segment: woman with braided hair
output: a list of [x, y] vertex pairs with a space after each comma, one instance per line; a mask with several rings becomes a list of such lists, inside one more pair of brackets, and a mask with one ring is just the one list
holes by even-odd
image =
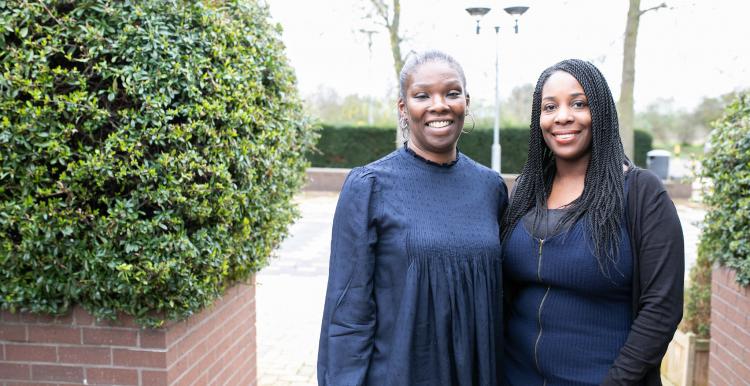
[[660, 385], [659, 365], [682, 315], [684, 260], [682, 232], [675, 208], [659, 179], [653, 173], [636, 168], [625, 156], [621, 142], [614, 100], [604, 77], [593, 64], [579, 60], [565, 60], [545, 70], [537, 82], [533, 99], [528, 159], [519, 177], [503, 220], [502, 230], [506, 304], [505, 383], [509, 385]]

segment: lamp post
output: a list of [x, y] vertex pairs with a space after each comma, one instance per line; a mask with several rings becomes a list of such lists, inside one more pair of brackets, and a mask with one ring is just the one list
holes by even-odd
[[[500, 174], [501, 171], [501, 158], [500, 131], [499, 127], [500, 121], [499, 75], [499, 34], [500, 26], [495, 24], [494, 29], [496, 34], [495, 43], [495, 101], [493, 135], [493, 142], [491, 148], [491, 168]], [[471, 7], [465, 9], [470, 15], [475, 17], [477, 22], [476, 33], [480, 34], [480, 19], [489, 12], [492, 8], [484, 7]], [[526, 6], [505, 7], [504, 10], [509, 14], [515, 17], [515, 33], [518, 33], [518, 18], [530, 8]]]

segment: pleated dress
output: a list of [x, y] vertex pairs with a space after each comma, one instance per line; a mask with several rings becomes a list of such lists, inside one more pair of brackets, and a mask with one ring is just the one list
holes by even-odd
[[497, 385], [501, 381], [502, 327], [502, 273], [499, 219], [507, 203], [507, 188], [498, 174], [459, 153], [452, 164], [439, 165], [423, 159], [404, 147], [373, 163], [351, 171], [341, 192], [334, 220], [328, 285], [321, 331], [318, 361], [319, 385]]

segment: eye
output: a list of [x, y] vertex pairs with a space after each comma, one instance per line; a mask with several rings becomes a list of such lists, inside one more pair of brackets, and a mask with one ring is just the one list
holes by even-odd
[[544, 104], [541, 109], [545, 112], [550, 112], [555, 110], [557, 106], [555, 104], [549, 103], [548, 104]]
[[450, 97], [455, 98], [459, 97], [463, 94], [459, 91], [450, 91], [447, 95]]
[[425, 93], [418, 93], [414, 95], [415, 100], [416, 99], [424, 99], [428, 98], [428, 95]]
[[586, 101], [581, 100], [577, 100], [572, 103], [572, 107], [576, 109], [582, 109], [586, 107], [587, 107], [587, 105]]

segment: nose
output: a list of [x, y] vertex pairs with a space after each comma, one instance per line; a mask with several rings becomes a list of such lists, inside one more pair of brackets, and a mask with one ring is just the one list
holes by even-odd
[[561, 105], [563, 106], [558, 107], [557, 111], [555, 115], [555, 124], [562, 124], [569, 123], [573, 121], [573, 115], [571, 109], [567, 106]]
[[434, 112], [442, 112], [449, 109], [444, 97], [441, 95], [436, 95], [432, 98], [432, 102], [430, 108], [429, 106], [429, 111]]

